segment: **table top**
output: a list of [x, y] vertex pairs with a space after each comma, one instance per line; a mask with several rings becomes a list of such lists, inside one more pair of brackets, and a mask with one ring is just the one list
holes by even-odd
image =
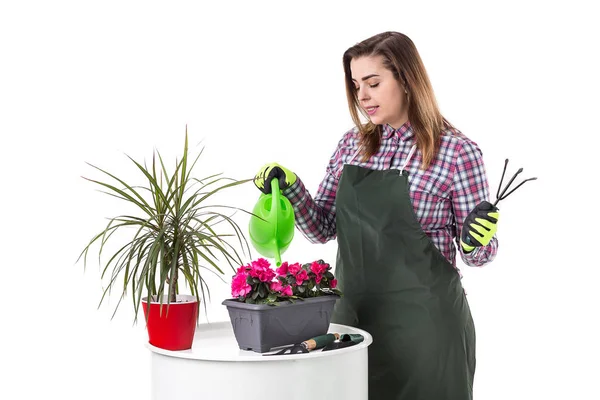
[[[367, 348], [372, 342], [372, 337], [368, 332], [349, 326], [330, 323], [329, 333], [338, 333], [361, 334], [364, 338], [364, 342], [348, 347], [324, 352], [317, 350], [306, 353], [271, 356], [264, 356], [260, 353], [240, 349], [235, 338], [230, 320], [211, 323], [204, 323], [197, 326], [191, 350], [172, 351], [159, 348], [147, 343], [146, 347], [156, 353], [173, 357], [209, 361], [252, 362], [288, 361], [332, 356], [348, 352], [358, 351]], [[278, 352], [274, 348], [270, 353]]]

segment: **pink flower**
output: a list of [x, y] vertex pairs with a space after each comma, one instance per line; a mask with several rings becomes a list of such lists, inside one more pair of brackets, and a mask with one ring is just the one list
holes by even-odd
[[277, 280], [270, 283], [270, 289], [275, 292], [280, 292], [283, 290], [283, 286], [280, 281]]
[[240, 296], [244, 297], [249, 294], [252, 289], [250, 285], [246, 283], [247, 275], [245, 272], [240, 272], [232, 279], [232, 296], [235, 297], [240, 297]]
[[254, 278], [258, 278], [262, 282], [268, 282], [272, 280], [275, 276], [275, 272], [270, 268], [270, 265], [267, 260], [263, 258], [260, 258], [256, 261], [252, 261], [251, 266], [250, 275]]
[[265, 270], [260, 272], [262, 273], [259, 274], [259, 278], [261, 281], [262, 282], [268, 282], [272, 281], [275, 276], [275, 272], [273, 270], [269, 269]]
[[321, 275], [327, 271], [328, 265], [326, 264], [320, 264], [316, 261], [312, 263], [310, 267], [311, 271], [317, 275]]
[[302, 285], [303, 281], [308, 279], [308, 274], [306, 270], [302, 269], [301, 271], [296, 274], [296, 284], [298, 285]]
[[270, 263], [264, 258], [260, 258], [255, 261], [251, 262], [254, 267], [255, 265], [264, 269], [264, 268], [268, 268], [270, 267]]
[[[253, 301], [259, 304], [270, 304], [277, 300], [292, 297], [306, 298], [312, 296], [312, 292], [305, 290], [301, 293], [298, 288], [302, 289], [308, 283], [317, 285], [316, 290], [320, 292], [316, 295], [329, 294], [326, 288], [335, 289], [338, 283], [329, 272], [330, 266], [326, 263], [317, 261], [307, 264], [283, 262], [278, 268], [272, 267], [269, 261], [264, 258], [259, 258], [245, 265], [239, 266], [236, 273], [231, 282], [231, 294], [240, 301], [246, 301], [254, 294]], [[255, 287], [263, 295], [259, 296], [254, 295]], [[289, 281], [295, 282], [290, 286]], [[322, 288], [320, 282], [324, 282]]]
[[281, 293], [285, 296], [292, 296], [293, 294], [292, 289], [290, 285], [286, 285], [282, 291]]
[[250, 276], [252, 276], [254, 278], [258, 278], [261, 271], [260, 269], [255, 268], [251, 268], [249, 271]]
[[276, 271], [279, 276], [283, 276], [287, 275], [288, 271], [288, 262], [283, 262], [280, 267], [276, 269]]
[[299, 263], [295, 263], [288, 266], [288, 272], [293, 275], [296, 275], [302, 268], [301, 264]]

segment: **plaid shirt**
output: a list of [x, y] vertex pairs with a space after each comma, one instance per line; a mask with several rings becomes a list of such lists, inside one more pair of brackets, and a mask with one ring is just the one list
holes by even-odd
[[[408, 181], [410, 195], [415, 214], [423, 229], [435, 245], [451, 264], [456, 267], [456, 254], [457, 246], [464, 264], [471, 266], [482, 266], [493, 260], [497, 252], [498, 243], [495, 235], [487, 246], [477, 247], [470, 253], [465, 254], [459, 243], [463, 222], [473, 208], [482, 201], [487, 200], [489, 189], [481, 151], [475, 142], [471, 141], [459, 131], [451, 127], [443, 132], [440, 148], [436, 157], [425, 171], [419, 168], [421, 161], [421, 154], [417, 149], [405, 168], [409, 172]], [[415, 141], [410, 121], [396, 130], [387, 125], [383, 126], [381, 145], [379, 151], [366, 162], [362, 162], [358, 154], [358, 130], [355, 128], [345, 133], [329, 162], [325, 176], [313, 199], [299, 177], [293, 185], [284, 190], [283, 194], [289, 199], [294, 208], [297, 226], [308, 240], [314, 243], [324, 243], [337, 237], [335, 217], [336, 211], [335, 198], [339, 180], [344, 164], [356, 165], [374, 170], [399, 169], [403, 166]]]

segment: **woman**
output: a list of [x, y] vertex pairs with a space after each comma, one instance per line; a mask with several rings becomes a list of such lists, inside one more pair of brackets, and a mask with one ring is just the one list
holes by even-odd
[[[311, 242], [322, 243], [337, 237], [338, 253], [335, 272], [344, 295], [335, 308], [333, 322], [359, 327], [371, 333], [374, 341], [369, 350], [369, 398], [377, 400], [400, 399], [404, 400], [471, 399], [475, 365], [475, 329], [455, 261], [457, 250], [467, 265], [481, 266], [492, 261], [497, 251], [496, 227], [498, 211], [488, 201], [488, 183], [481, 152], [477, 145], [455, 128], [440, 114], [428, 76], [415, 46], [407, 36], [396, 32], [384, 32], [347, 49], [343, 57], [348, 104], [355, 127], [345, 133], [331, 159], [317, 193], [313, 199], [296, 174], [273, 162], [261, 168], [255, 179], [256, 185], [265, 193], [270, 193], [270, 185], [264, 183], [278, 177], [282, 192], [293, 204], [298, 227]], [[369, 120], [361, 124], [359, 113]]]

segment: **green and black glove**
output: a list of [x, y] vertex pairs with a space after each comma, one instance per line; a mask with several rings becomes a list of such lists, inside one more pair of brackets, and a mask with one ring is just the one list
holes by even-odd
[[486, 201], [483, 201], [474, 208], [469, 214], [465, 220], [462, 228], [461, 237], [461, 246], [466, 253], [473, 251], [475, 247], [486, 246], [495, 234], [497, 230], [497, 224], [499, 217], [498, 208]]
[[295, 183], [297, 178], [295, 174], [284, 167], [276, 163], [268, 163], [261, 168], [254, 179], [254, 183], [260, 191], [266, 194], [271, 193], [271, 187], [270, 183], [274, 177], [278, 179], [280, 189], [282, 190], [288, 188], [294, 183]]

